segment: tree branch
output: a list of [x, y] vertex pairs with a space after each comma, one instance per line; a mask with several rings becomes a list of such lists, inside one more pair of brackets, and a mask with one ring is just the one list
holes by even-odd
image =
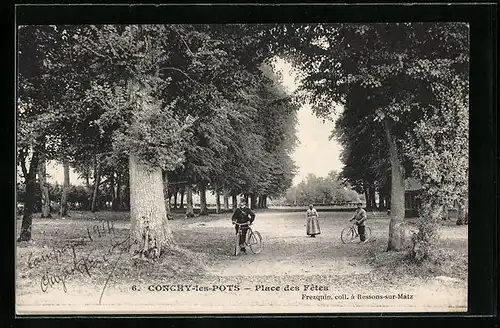
[[[83, 42], [79, 44], [83, 45], [81, 46], [95, 54], [97, 56], [101, 58], [106, 58], [112, 61], [112, 58], [110, 56], [103, 54], [97, 52], [90, 47], [87, 47], [84, 42]], [[89, 38], [85, 38], [86, 41], [92, 42]]]
[[198, 82], [191, 78], [188, 74], [181, 70], [177, 68], [173, 67], [163, 67], [159, 69], [161, 70], [159, 71], [166, 70], [173, 70], [179, 72], [189, 79], [190, 80], [198, 85], [202, 85], [202, 84]]
[[183, 37], [177, 30], [177, 29], [174, 28], [173, 30], [175, 31], [177, 35], [179, 35], [180, 38], [182, 42], [183, 42], [186, 47], [188, 51], [194, 58], [195, 55], [194, 54], [189, 47], [185, 41]]
[[21, 167], [25, 181], [27, 181], [28, 176], [28, 172], [26, 166], [25, 159], [26, 161], [26, 155], [25, 151], [21, 150], [19, 156], [19, 163]]

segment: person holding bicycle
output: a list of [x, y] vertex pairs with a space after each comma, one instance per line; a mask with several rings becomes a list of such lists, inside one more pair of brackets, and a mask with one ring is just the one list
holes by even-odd
[[358, 229], [358, 233], [360, 237], [360, 241], [363, 242], [366, 240], [365, 229], [365, 223], [367, 216], [366, 212], [362, 207], [362, 203], [360, 202], [358, 203], [357, 204], [357, 209], [355, 215], [349, 220], [350, 222], [354, 220], [354, 223], [357, 225]]
[[[237, 207], [232, 216], [232, 224], [238, 223], [240, 224], [244, 223], [248, 223], [248, 225], [252, 224], [255, 218], [255, 213], [251, 209], [247, 207], [246, 203], [245, 198], [241, 198], [239, 204], [238, 209]], [[241, 232], [239, 243], [241, 252], [246, 252], [245, 245], [246, 236], [248, 228], [248, 226], [243, 225], [241, 226], [235, 225], [236, 233], [238, 233], [238, 229], [242, 229], [242, 234]]]

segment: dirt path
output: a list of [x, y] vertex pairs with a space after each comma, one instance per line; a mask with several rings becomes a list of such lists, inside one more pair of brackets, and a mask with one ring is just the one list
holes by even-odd
[[[212, 275], [233, 276], [260, 276], [273, 275], [277, 276], [294, 275], [345, 275], [367, 273], [372, 270], [369, 265], [363, 262], [361, 252], [368, 245], [344, 245], [340, 243], [340, 228], [331, 229], [331, 224], [324, 225], [323, 232], [314, 239], [305, 235], [305, 226], [301, 224], [299, 219], [302, 215], [298, 213], [281, 214], [268, 212], [260, 214], [252, 229], [259, 231], [263, 237], [263, 251], [259, 254], [248, 253], [237, 256], [230, 256], [228, 251], [228, 256], [217, 258], [207, 271]], [[234, 228], [228, 224], [227, 217], [213, 221], [188, 225], [186, 229], [215, 228], [221, 229], [228, 234], [234, 234]], [[295, 220], [290, 221], [290, 214]]]
[[[202, 253], [209, 261], [205, 263], [206, 272], [198, 276], [180, 276], [175, 279], [163, 277], [145, 268], [124, 267], [122, 272], [116, 272], [103, 292], [103, 278], [99, 279], [77, 276], [67, 281], [67, 293], [58, 285], [47, 292], [40, 292], [39, 277], [33, 275], [23, 278], [24, 271], [16, 282], [17, 303], [24, 305], [17, 310], [41, 313], [220, 313], [388, 312], [465, 311], [467, 302], [467, 281], [448, 277], [418, 278], [413, 276], [387, 273], [383, 273], [367, 261], [370, 250], [381, 254], [386, 244], [388, 220], [383, 218], [371, 218], [372, 236], [369, 242], [362, 244], [342, 244], [339, 237], [341, 231], [348, 223], [349, 213], [320, 213], [321, 234], [315, 238], [306, 237], [304, 213], [260, 212], [253, 227], [263, 235], [263, 248], [260, 254], [231, 255], [234, 239], [234, 228], [230, 223], [229, 214], [184, 220], [175, 220], [171, 222], [175, 237], [179, 245], [198, 254]], [[63, 239], [83, 229], [91, 222], [61, 221], [55, 222], [47, 220], [37, 222], [37, 240], [32, 247], [41, 247], [46, 232]], [[449, 243], [450, 247], [466, 246], [467, 229], [463, 227], [445, 227], [442, 235]], [[184, 291], [161, 290], [177, 283], [208, 290]], [[116, 222], [115, 228], [124, 235], [128, 234], [129, 222]], [[25, 262], [31, 248], [17, 250], [21, 262]], [[102, 275], [106, 275], [110, 268], [104, 268]], [[393, 297], [388, 299], [379, 299], [386, 296]], [[141, 276], [130, 276], [140, 272]]]

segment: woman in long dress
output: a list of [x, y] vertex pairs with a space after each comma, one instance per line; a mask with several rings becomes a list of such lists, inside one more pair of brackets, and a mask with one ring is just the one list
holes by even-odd
[[313, 204], [310, 204], [308, 209], [306, 213], [306, 232], [308, 236], [314, 237], [319, 234], [321, 233], [318, 218], [318, 214], [316, 210], [315, 208], [314, 210]]

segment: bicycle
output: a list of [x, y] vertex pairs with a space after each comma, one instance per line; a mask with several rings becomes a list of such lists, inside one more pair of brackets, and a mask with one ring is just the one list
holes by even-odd
[[238, 223], [234, 223], [238, 227], [238, 231], [236, 234], [235, 244], [234, 251], [234, 255], [237, 256], [240, 251], [240, 246], [239, 242], [242, 231], [241, 227], [246, 225], [247, 229], [246, 239], [244, 245], [244, 246], [248, 246], [253, 253], [256, 254], [260, 253], [262, 249], [262, 239], [261, 234], [257, 231], [250, 228], [250, 223]]
[[[354, 222], [352, 225], [343, 229], [341, 233], [341, 240], [343, 244], [355, 242], [359, 236], [357, 225]], [[369, 238], [371, 234], [371, 228], [367, 226], [365, 226], [365, 240], [366, 242]]]

